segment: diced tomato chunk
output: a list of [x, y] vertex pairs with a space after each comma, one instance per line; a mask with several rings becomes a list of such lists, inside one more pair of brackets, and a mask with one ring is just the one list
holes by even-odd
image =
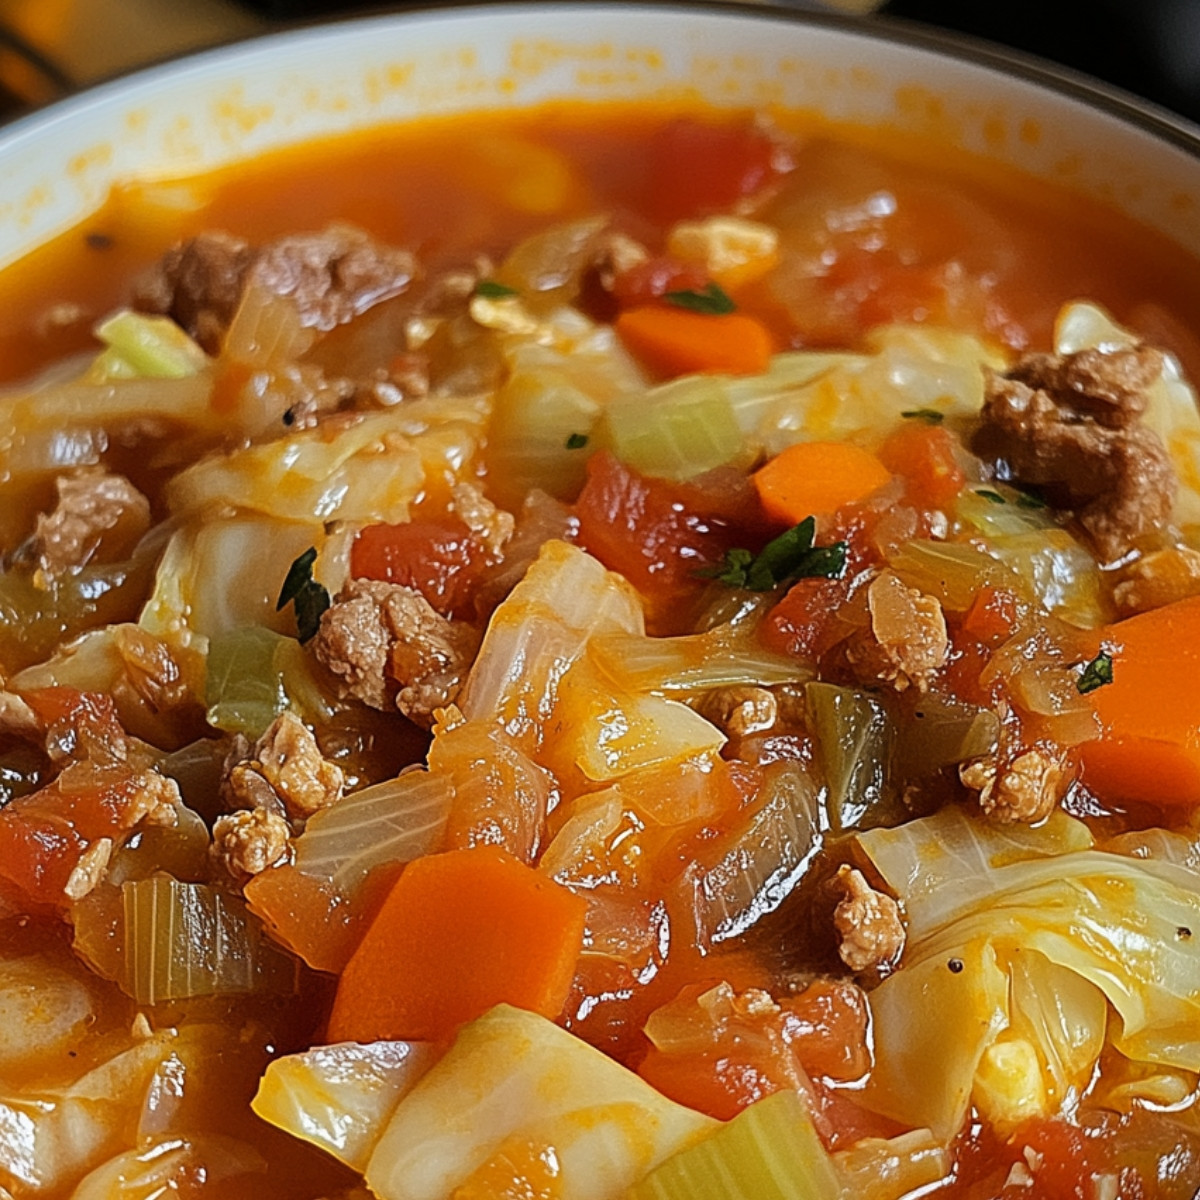
[[706, 269], [701, 264], [685, 264], [669, 257], [656, 256], [636, 265], [616, 276], [613, 283], [612, 295], [623, 309], [652, 303], [671, 291], [698, 291], [703, 289], [709, 281]]
[[710, 479], [708, 487], [697, 483], [679, 483], [641, 475], [605, 451], [594, 455], [588, 464], [587, 481], [576, 504], [580, 543], [611, 569], [621, 573], [648, 599], [650, 620], [670, 623], [673, 607], [706, 585], [697, 573], [718, 563], [730, 547], [761, 544], [765, 522], [752, 489], [742, 475], [731, 471]]
[[994, 648], [1012, 636], [1018, 617], [1018, 599], [1010, 589], [986, 586], [977, 593], [963, 619], [962, 626], [964, 633]]
[[90, 844], [102, 838], [117, 838], [131, 828], [130, 807], [138, 789], [135, 778], [127, 775], [94, 786], [68, 791], [61, 789], [57, 781], [34, 793], [11, 801], [0, 813], [0, 874], [35, 904], [61, 906], [68, 902], [64, 890], [72, 873]]
[[359, 532], [352, 547], [350, 568], [352, 577], [391, 582], [415, 589], [441, 614], [451, 615], [467, 606], [487, 564], [487, 551], [481, 538], [455, 517], [420, 519], [400, 524], [379, 524], [367, 526]]
[[890, 471], [904, 479], [906, 499], [917, 507], [943, 510], [949, 508], [965, 484], [965, 476], [955, 456], [955, 439], [946, 429], [910, 420], [886, 438], [878, 457]]
[[647, 212], [666, 223], [686, 217], [730, 210], [739, 199], [752, 195], [787, 171], [791, 166], [778, 141], [748, 120], [730, 124], [716, 124], [682, 117], [666, 126], [655, 135], [647, 155], [650, 167], [645, 201]]

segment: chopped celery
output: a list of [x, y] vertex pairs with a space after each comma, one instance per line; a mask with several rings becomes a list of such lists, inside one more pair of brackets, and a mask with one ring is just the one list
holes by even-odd
[[810, 682], [805, 687], [805, 697], [817, 737], [819, 755], [829, 792], [828, 806], [830, 821], [836, 831], [858, 827], [869, 814], [883, 806], [889, 798], [887, 783], [894, 736], [893, 722], [881, 701], [863, 692], [822, 682]]
[[606, 442], [624, 463], [646, 474], [678, 480], [688, 479], [727, 463], [745, 453], [745, 444], [727, 393], [727, 380], [713, 376], [690, 376], [640, 394], [626, 396], [609, 404], [600, 426]]
[[[172, 320], [166, 317], [145, 315], [128, 310], [120, 310], [96, 327], [95, 334], [131, 369], [134, 376], [146, 378], [183, 378], [194, 375], [209, 362], [203, 350]], [[124, 377], [114, 362], [109, 362], [107, 378]], [[112, 359], [106, 351], [101, 357]]]
[[921, 699], [911, 713], [911, 718], [900, 725], [893, 767], [899, 777], [909, 779], [927, 776], [942, 768], [987, 754], [995, 748], [1000, 729], [1000, 720], [995, 712], [930, 692]]
[[673, 1156], [630, 1189], [629, 1200], [835, 1200], [843, 1194], [841, 1183], [799, 1094], [784, 1089], [756, 1102], [710, 1136]]
[[165, 874], [122, 884], [125, 978], [117, 982], [140, 1004], [154, 1004], [203, 996], [292, 992], [297, 984], [296, 960], [271, 942], [240, 899], [207, 885], [183, 883]]
[[208, 723], [227, 733], [241, 733], [252, 739], [259, 737], [277, 716], [289, 708], [297, 709], [303, 717], [326, 718], [330, 715], [329, 703], [314, 679], [303, 651], [295, 640], [259, 626], [247, 626], [214, 636], [209, 644], [205, 690]]

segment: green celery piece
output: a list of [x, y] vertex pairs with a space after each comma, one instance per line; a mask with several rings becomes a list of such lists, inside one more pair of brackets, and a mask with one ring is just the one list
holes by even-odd
[[796, 1092], [784, 1090], [760, 1100], [709, 1136], [668, 1159], [629, 1190], [629, 1200], [836, 1200], [843, 1195], [839, 1177], [813, 1126], [803, 1101]]
[[285, 646], [291, 639], [262, 627], [252, 626], [237, 629], [213, 636], [209, 645], [205, 691], [208, 724], [225, 732], [243, 734], [252, 740], [257, 739], [288, 706], [289, 698], [284, 685]]
[[644, 474], [683, 481], [727, 463], [743, 454], [745, 443], [726, 390], [727, 380], [713, 376], [692, 376], [637, 395], [626, 396], [610, 403], [602, 423], [606, 442], [621, 461]]
[[95, 332], [138, 376], [145, 378], [184, 378], [194, 375], [206, 365], [207, 357], [202, 349], [173, 321], [166, 317], [150, 316], [122, 309], [96, 327]]

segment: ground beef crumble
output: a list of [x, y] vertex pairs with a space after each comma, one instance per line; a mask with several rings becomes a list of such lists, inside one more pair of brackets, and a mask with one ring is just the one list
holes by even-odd
[[372, 707], [386, 711], [396, 707], [413, 721], [429, 728], [435, 711], [451, 704], [457, 696], [479, 645], [479, 631], [465, 622], [451, 621], [437, 613], [418, 591], [396, 584], [362, 579], [351, 582], [321, 619], [321, 626], [311, 645], [315, 656], [342, 682], [345, 691]]
[[1159, 435], [1139, 423], [1148, 403], [1148, 390], [1161, 374], [1162, 354], [1146, 345], [1103, 352], [1092, 348], [1065, 355], [1030, 354], [1005, 373], [987, 371], [984, 405], [972, 448], [1004, 477], [1038, 488], [1049, 502], [1064, 513], [1072, 514], [1102, 559], [1113, 562], [1134, 548], [1139, 538], [1153, 533], [1170, 516], [1178, 483]]

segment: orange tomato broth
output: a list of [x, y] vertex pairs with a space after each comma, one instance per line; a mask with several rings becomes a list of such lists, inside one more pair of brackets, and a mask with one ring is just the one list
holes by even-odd
[[[652, 214], [650, 163], [658, 130], [680, 113], [666, 108], [566, 105], [526, 113], [440, 118], [289, 147], [181, 184], [197, 201], [190, 209], [155, 203], [157, 185], [119, 185], [96, 214], [0, 273], [0, 380], [17, 381], [64, 355], [93, 346], [90, 327], [104, 312], [127, 301], [133, 278], [180, 238], [217, 227], [256, 242], [341, 221], [355, 223], [385, 242], [411, 247], [428, 272], [483, 251], [499, 258], [512, 243], [549, 223], [596, 210], [615, 212], [654, 246], [677, 215]], [[1200, 270], [1166, 238], [1065, 189], [915, 137], [782, 116], [779, 125], [797, 138], [795, 177], [885, 186], [895, 197], [903, 251], [933, 269], [951, 258], [996, 278], [984, 320], [989, 332], [1015, 349], [1048, 347], [1054, 315], [1065, 300], [1084, 296], [1105, 306], [1122, 322], [1179, 354], [1193, 378], [1200, 377], [1200, 344], [1188, 330], [1200, 327]], [[272, 1170], [240, 1193], [232, 1183], [204, 1195], [283, 1197], [326, 1194], [353, 1181], [329, 1159], [262, 1124], [245, 1107], [267, 1048], [222, 1049], [225, 1088], [201, 1097], [215, 1124], [260, 1147]], [[880, 277], [862, 252], [846, 255], [840, 280], [851, 294], [860, 279], [861, 301], [834, 315], [818, 306], [789, 311], [752, 284], [738, 294], [741, 306], [767, 322], [779, 346], [854, 345], [872, 324], [927, 317], [930, 293], [917, 279]], [[517, 136], [566, 155], [578, 180], [555, 211], [520, 211], [503, 203], [505, 169], [479, 147]], [[291, 1050], [318, 1039], [329, 1001], [318, 982], [287, 1012], [253, 1013], [273, 1031], [272, 1049]], [[695, 947], [676, 949], [671, 969], [637, 1001], [642, 1008], [611, 1021], [631, 1024], [705, 972]], [[737, 989], [769, 985], [769, 969], [750, 950], [726, 959], [722, 972]], [[0, 920], [0, 957], [28, 952], [49, 926], [9, 929]], [[227, 1001], [188, 1005], [191, 1018], [234, 1021], [248, 1007]], [[132, 1014], [133, 1005], [106, 993], [103, 1017], [115, 1029]], [[46, 319], [51, 308], [78, 304], [76, 317], [57, 324]], [[669, 846], [663, 853], [699, 854], [701, 846]], [[588, 981], [599, 998], [605, 981]], [[860, 1133], [891, 1133], [883, 1124]], [[67, 953], [54, 933], [55, 954]]]
[[[656, 130], [682, 113], [667, 107], [565, 104], [525, 112], [430, 118], [287, 147], [179, 183], [191, 199], [157, 201], [162, 184], [119, 184], [97, 213], [0, 272], [0, 381], [15, 381], [62, 355], [94, 345], [89, 329], [96, 318], [126, 299], [132, 279], [179, 238], [217, 227], [255, 242], [340, 221], [355, 223], [385, 242], [412, 247], [428, 270], [478, 252], [496, 253], [548, 222], [598, 210], [633, 218], [633, 228], [651, 239], [672, 222], [647, 215], [647, 199], [664, 182], [647, 171]], [[893, 192], [909, 258], [933, 267], [950, 258], [995, 276], [993, 333], [1016, 349], [1047, 345], [1055, 313], [1065, 300], [1084, 296], [1109, 308], [1118, 320], [1180, 355], [1193, 378], [1200, 374], [1200, 341], [1190, 330], [1200, 327], [1200, 271], [1185, 269], [1178, 246], [1095, 200], [915, 135], [780, 114], [777, 123], [798, 140], [796, 171], [826, 183], [833, 174], [853, 184], [855, 170]], [[504, 153], [486, 149], [494, 138], [502, 146], [514, 136], [546, 146], [568, 157], [578, 183], [555, 211], [520, 211], [504, 203]], [[843, 345], [857, 332], [854, 321], [832, 325], [814, 310], [809, 324], [758, 298], [780, 346]], [[864, 323], [931, 317], [919, 288], [886, 280], [866, 280], [883, 298], [862, 308]], [[75, 318], [57, 326], [46, 314], [65, 302], [80, 306]], [[851, 276], [867, 265], [848, 254], [841, 268]], [[753, 287], [742, 305], [755, 308]]]

